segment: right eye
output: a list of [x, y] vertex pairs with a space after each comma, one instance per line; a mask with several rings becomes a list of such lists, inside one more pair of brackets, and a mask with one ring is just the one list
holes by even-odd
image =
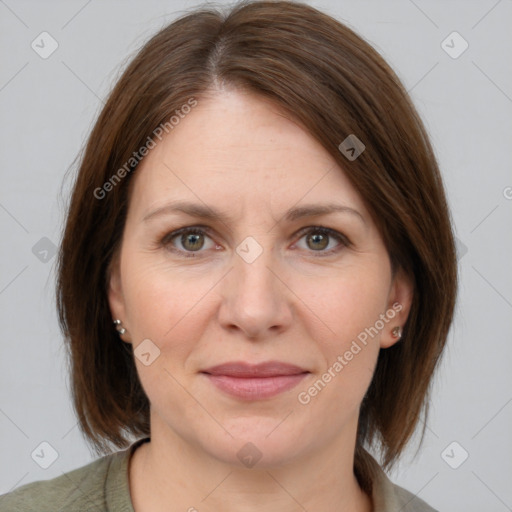
[[161, 245], [171, 251], [179, 254], [185, 257], [198, 257], [193, 253], [205, 252], [200, 250], [205, 247], [205, 238], [210, 239], [212, 243], [207, 248], [211, 248], [216, 245], [206, 233], [206, 230], [197, 226], [192, 226], [179, 229], [165, 235], [161, 241]]

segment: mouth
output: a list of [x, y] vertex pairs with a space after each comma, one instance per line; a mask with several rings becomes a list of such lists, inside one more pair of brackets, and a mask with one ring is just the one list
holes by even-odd
[[244, 362], [234, 362], [226, 363], [209, 368], [200, 372], [206, 376], [211, 384], [224, 393], [243, 400], [259, 400], [273, 397], [293, 388], [310, 372], [298, 366], [278, 361], [271, 361], [255, 365]]

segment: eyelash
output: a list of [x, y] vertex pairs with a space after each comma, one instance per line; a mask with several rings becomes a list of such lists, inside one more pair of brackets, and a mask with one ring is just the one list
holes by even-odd
[[[160, 240], [158, 245], [170, 251], [178, 254], [186, 258], [198, 258], [197, 254], [205, 251], [183, 251], [172, 246], [171, 242], [180, 235], [185, 234], [196, 234], [209, 236], [210, 230], [207, 226], [187, 226], [166, 234]], [[340, 243], [340, 245], [327, 251], [310, 251], [317, 257], [326, 257], [338, 252], [345, 247], [349, 247], [351, 244], [347, 237], [332, 229], [321, 226], [309, 226], [300, 230], [296, 236], [300, 236], [300, 239], [307, 234], [312, 233], [326, 235], [335, 239]]]

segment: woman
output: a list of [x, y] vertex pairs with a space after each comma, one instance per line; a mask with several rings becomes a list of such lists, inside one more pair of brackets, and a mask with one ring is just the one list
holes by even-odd
[[[211, 9], [196, 10], [165, 27], [144, 46], [115, 86], [88, 140], [74, 188], [59, 257], [58, 296], [59, 317], [69, 348], [74, 404], [83, 433], [103, 458], [49, 481], [32, 482], [0, 498], [0, 510], [115, 510], [142, 512], [173, 511], [289, 510], [370, 512], [435, 510], [419, 498], [392, 483], [384, 472], [399, 458], [427, 407], [429, 386], [446, 341], [456, 295], [456, 260], [450, 217], [440, 174], [426, 132], [397, 76], [373, 49], [343, 24], [299, 2], [245, 2], [223, 15]], [[366, 449], [372, 447], [381, 452], [382, 468]]]

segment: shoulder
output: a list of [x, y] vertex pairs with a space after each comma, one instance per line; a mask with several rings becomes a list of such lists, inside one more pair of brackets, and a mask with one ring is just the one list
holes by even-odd
[[389, 478], [380, 465], [369, 453], [365, 451], [365, 463], [371, 479], [372, 485], [372, 497], [374, 508], [374, 512], [438, 512], [419, 497], [402, 487], [393, 483]]
[[439, 512], [433, 508], [424, 501], [417, 496], [405, 489], [395, 484], [391, 483], [392, 492], [399, 508], [396, 511], [400, 510], [402, 512]]
[[118, 452], [101, 458], [86, 465], [49, 480], [32, 482], [24, 485], [6, 494], [0, 496], [0, 512], [82, 512], [86, 510], [93, 510], [99, 512], [108, 510], [106, 500], [105, 486], [111, 464], [122, 452]]

